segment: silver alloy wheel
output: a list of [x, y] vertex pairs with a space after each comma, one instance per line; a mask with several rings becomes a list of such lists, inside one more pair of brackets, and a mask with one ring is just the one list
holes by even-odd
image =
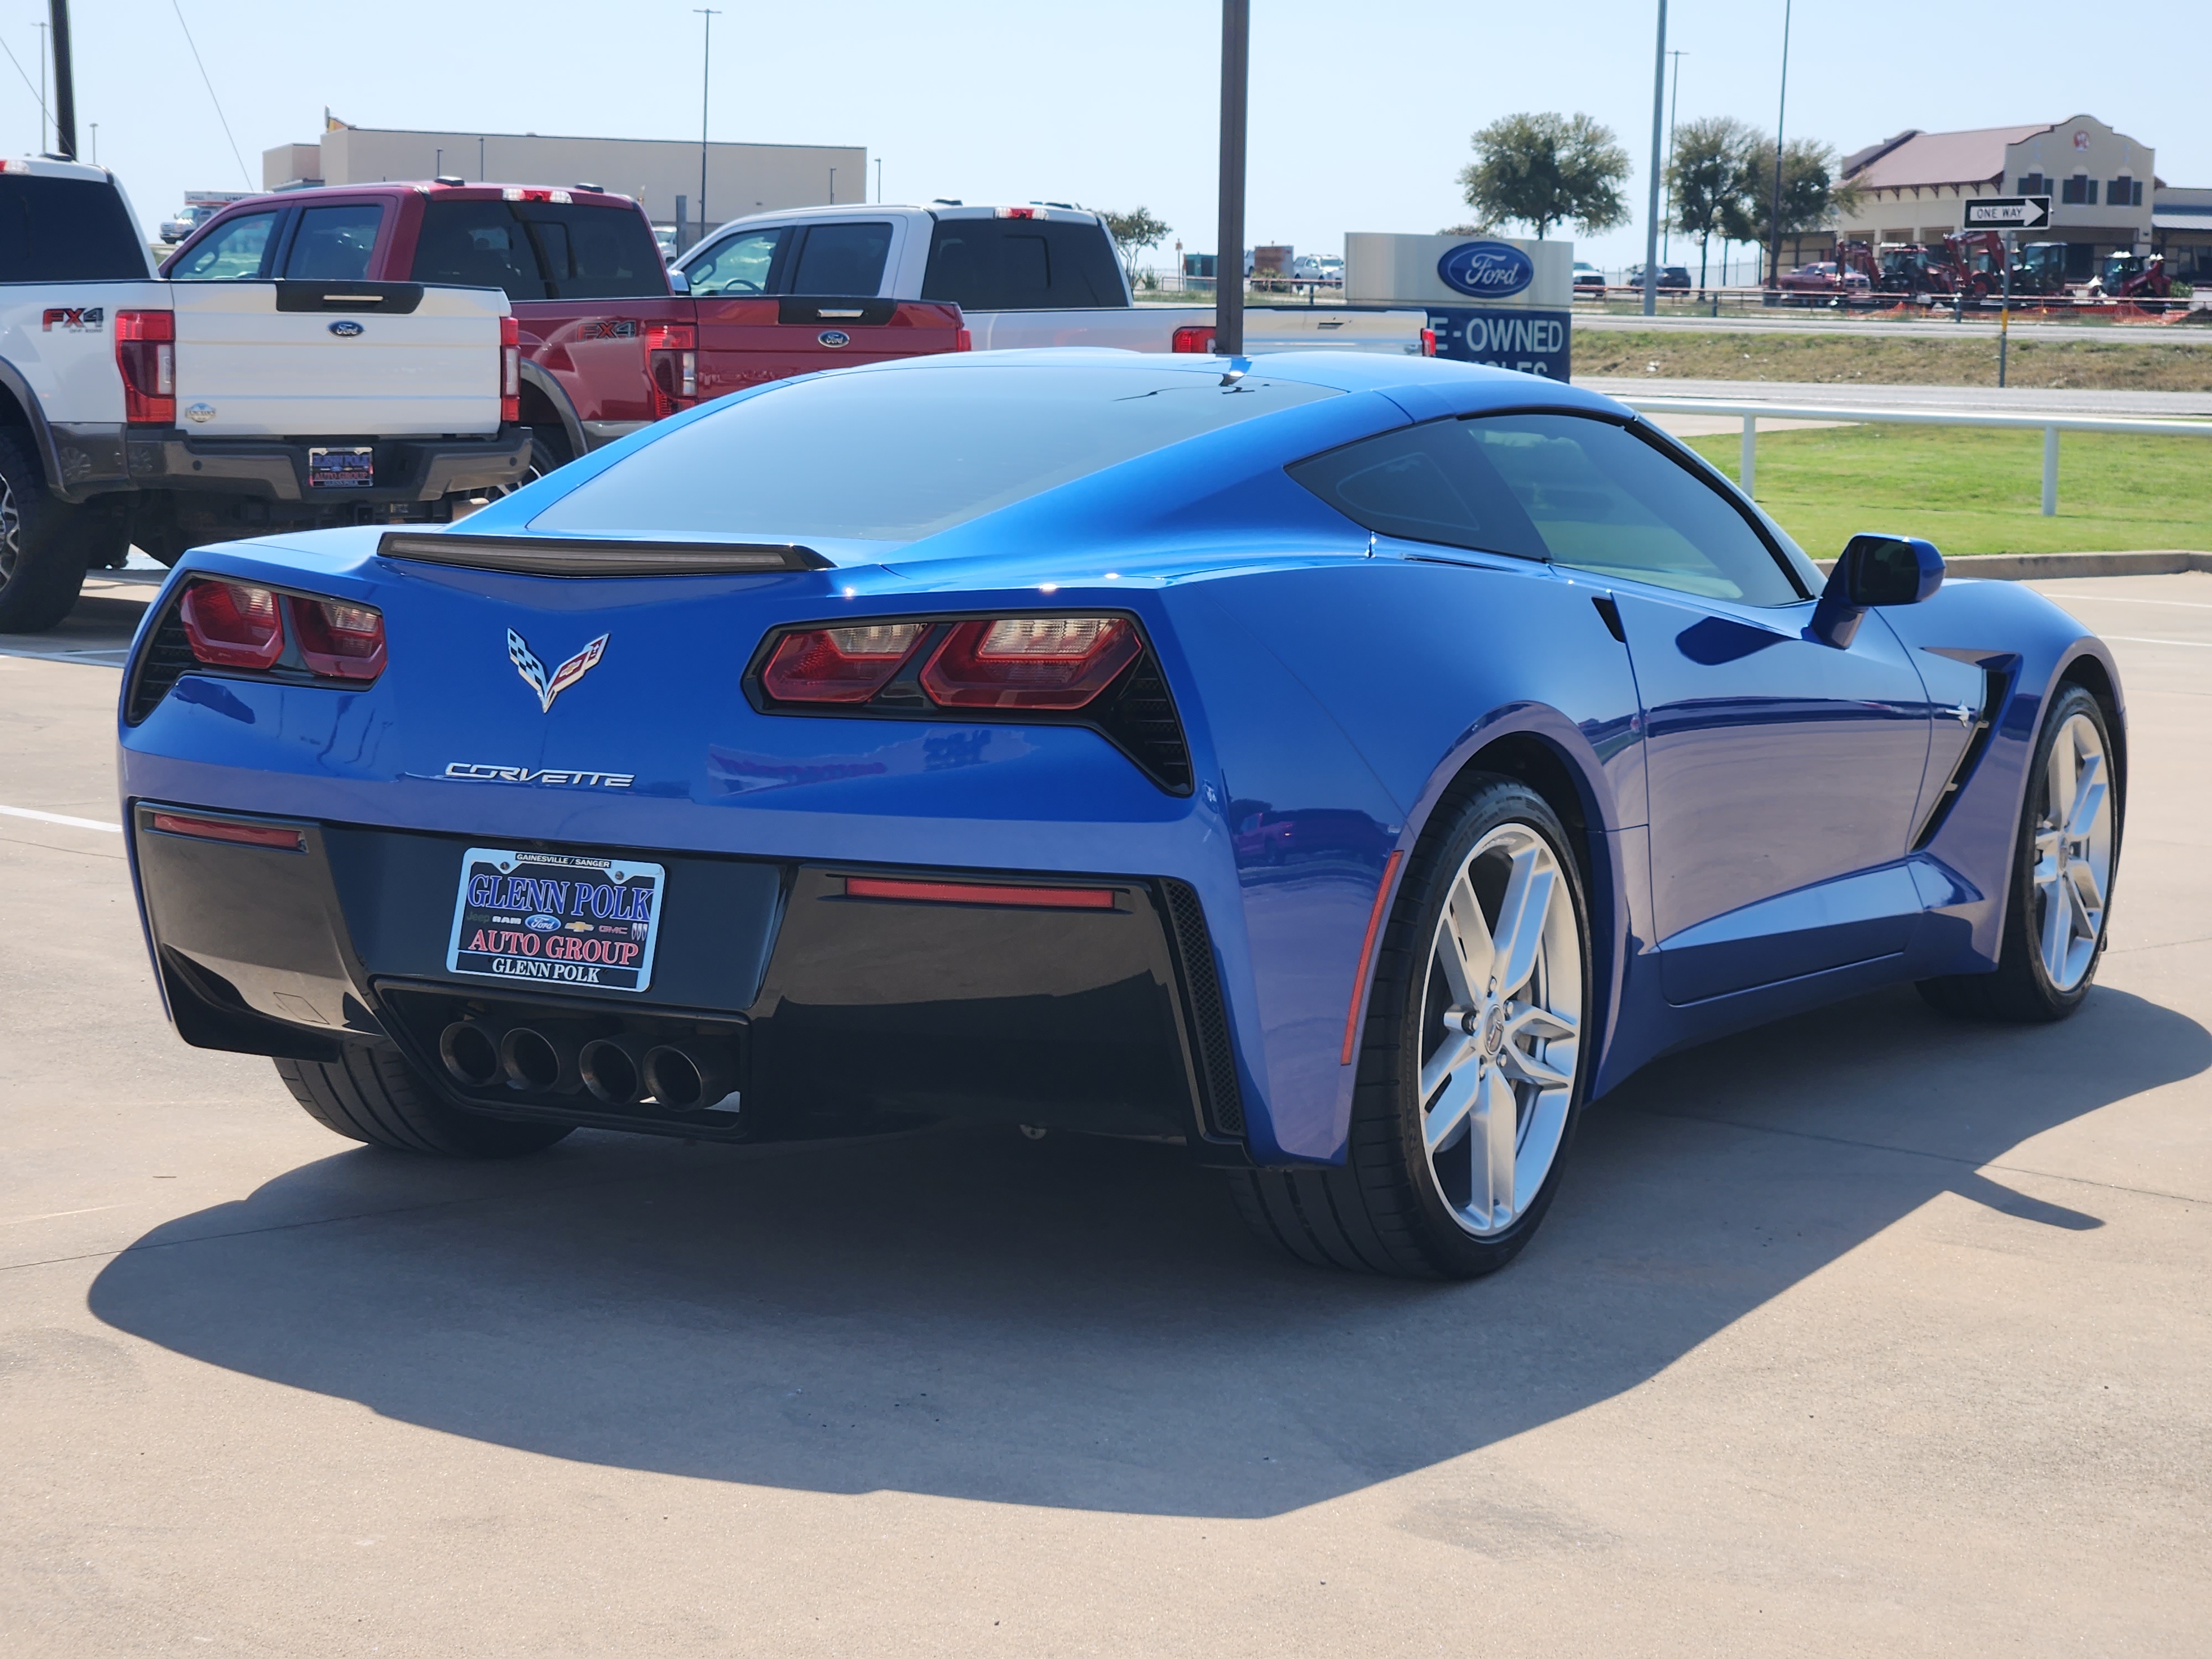
[[1572, 891], [1547, 842], [1528, 825], [1509, 822], [1483, 836], [1453, 878], [1433, 942], [1423, 988], [1419, 1073], [1423, 1138], [1431, 1177], [1457, 1223], [1470, 1234], [1491, 1237], [1508, 1228], [1526, 1211], [1543, 1186], [1563, 1137], [1577, 1073], [1583, 994], [1579, 929]]
[[2063, 994], [2078, 986], [2094, 966], [2112, 870], [2112, 799], [2107, 758], [2096, 725], [2086, 714], [2076, 713], [2066, 720], [2055, 738], [2046, 766], [2035, 835], [2034, 881], [2037, 937], [2045, 970], [2053, 988]]
[[3, 477], [0, 478], [0, 587], [14, 579], [21, 553], [21, 514], [11, 489]]

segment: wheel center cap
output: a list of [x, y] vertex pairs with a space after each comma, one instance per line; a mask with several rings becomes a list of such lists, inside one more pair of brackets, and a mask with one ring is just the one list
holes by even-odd
[[1495, 1057], [1504, 1047], [1505, 1026], [1504, 1012], [1501, 1006], [1492, 1009], [1486, 1022], [1481, 1040], [1481, 1046], [1485, 1054]]

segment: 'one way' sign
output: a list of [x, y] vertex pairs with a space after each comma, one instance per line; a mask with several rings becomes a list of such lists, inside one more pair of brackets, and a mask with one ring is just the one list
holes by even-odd
[[2037, 229], [2049, 226], [2052, 198], [2047, 195], [2003, 198], [1986, 198], [1967, 200], [1964, 204], [1964, 225], [1966, 228]]

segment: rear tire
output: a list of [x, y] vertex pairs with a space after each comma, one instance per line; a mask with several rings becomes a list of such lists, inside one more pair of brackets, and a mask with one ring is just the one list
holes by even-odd
[[1413, 1278], [1474, 1279], [1504, 1267], [1527, 1245], [1554, 1198], [1589, 1082], [1591, 951], [1582, 880], [1566, 833], [1545, 800], [1516, 780], [1486, 775], [1413, 854], [1381, 943], [1362, 1042], [1346, 1164], [1339, 1169], [1237, 1171], [1230, 1177], [1239, 1209], [1254, 1230], [1310, 1264]]
[[[2005, 1023], [2051, 1023], [2072, 1016], [2088, 995], [2105, 945], [2110, 895], [2118, 865], [2121, 796], [2112, 763], [2113, 747], [2102, 708], [2085, 689], [2068, 685], [2051, 701], [2038, 741], [2017, 835], [1997, 967], [1994, 973], [1953, 975], [1918, 981], [1916, 988], [1930, 1005], [1953, 1016]], [[2052, 813], [2053, 793], [2065, 794], [2066, 823]], [[2052, 924], [2051, 905], [2079, 903]], [[2102, 791], [2095, 800], [2081, 801], [2084, 790]]]
[[431, 1156], [483, 1159], [522, 1157], [546, 1149], [571, 1133], [570, 1126], [491, 1117], [453, 1107], [439, 1097], [398, 1051], [384, 1046], [348, 1045], [340, 1060], [324, 1062], [277, 1059], [274, 1063], [279, 1076], [309, 1116], [340, 1135], [370, 1145]]
[[37, 633], [52, 629], [70, 612], [81, 589], [95, 533], [107, 520], [51, 495], [27, 433], [14, 428], [0, 431], [0, 633]]

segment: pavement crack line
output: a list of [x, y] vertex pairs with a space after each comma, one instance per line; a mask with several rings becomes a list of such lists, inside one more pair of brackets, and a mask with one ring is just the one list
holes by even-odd
[[2130, 1186], [1993, 1161], [1979, 1161], [1954, 1155], [1806, 1130], [1790, 1129], [1694, 1113], [1662, 1111], [1632, 1108], [1638, 1115], [1726, 1127], [1750, 1133], [1813, 1140], [1948, 1164], [1978, 1172], [1992, 1170], [2190, 1204], [2207, 1203], [2202, 1196]]

